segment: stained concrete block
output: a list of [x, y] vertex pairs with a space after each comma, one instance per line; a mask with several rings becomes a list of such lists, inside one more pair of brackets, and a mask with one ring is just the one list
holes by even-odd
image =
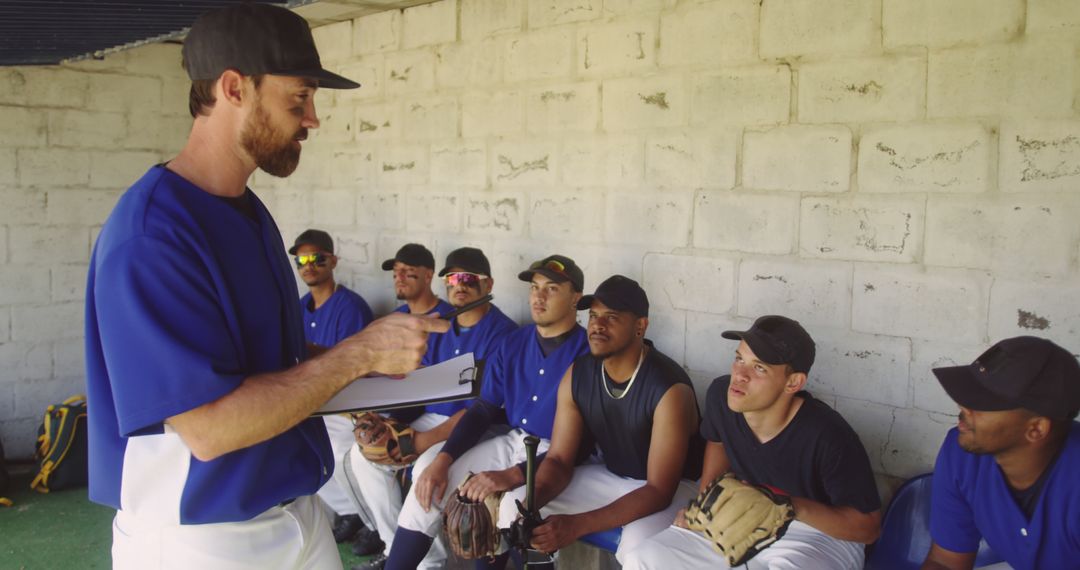
[[[49, 271], [26, 271], [24, 267], [17, 265], [0, 265], [0, 305], [11, 305], [47, 303], [50, 299], [50, 276]], [[0, 327], [6, 328], [7, 322], [5, 313], [0, 321]], [[85, 289], [85, 278], [82, 285]]]
[[595, 19], [601, 15], [603, 0], [529, 0], [528, 5], [528, 25], [530, 29], [534, 29], [577, 22], [583, 22]]
[[791, 253], [795, 240], [799, 217], [799, 196], [725, 191], [699, 191], [694, 210], [693, 247], [738, 251], [750, 253], [781, 254]]
[[932, 371], [935, 368], [966, 365], [974, 361], [988, 347], [980, 343], [959, 343], [936, 340], [932, 341], [914, 340], [910, 377], [912, 389], [913, 408], [948, 415], [957, 413], [957, 406], [943, 389]]
[[608, 137], [573, 137], [563, 142], [560, 158], [563, 182], [568, 185], [578, 187], [599, 186], [615, 188], [632, 188], [640, 185], [645, 161], [642, 140], [631, 136], [612, 136]]
[[695, 5], [662, 15], [660, 21], [660, 63], [663, 67], [685, 65], [719, 65], [737, 62], [748, 62], [756, 60], [756, 36], [759, 26], [759, 2], [752, 0], [735, 0], [724, 2], [712, 2]]
[[1024, 32], [1025, 0], [883, 0], [883, 44], [889, 49], [912, 46], [947, 47], [963, 44], [973, 44], [1005, 41], [1015, 38]]
[[[73, 110], [57, 110], [46, 113], [38, 112], [33, 113], [36, 119], [48, 119], [48, 137], [49, 145], [55, 147], [67, 147], [88, 148], [117, 147], [124, 143], [128, 134], [124, 114], [117, 112], [104, 112]], [[44, 135], [44, 130], [37, 130], [30, 124], [20, 124], [18, 117], [12, 117], [0, 107], [0, 120], [12, 121], [16, 127], [26, 131], [17, 133], [25, 138], [25, 143], [14, 143], [18, 146], [41, 146], [45, 139], [37, 140], [37, 134]], [[3, 144], [3, 135], [0, 135], [0, 144]]]
[[16, 158], [16, 153], [15, 149], [0, 149], [0, 188], [7, 186], [15, 186], [17, 172], [16, 167], [17, 163]]
[[437, 138], [454, 138], [458, 137], [459, 111], [457, 100], [451, 97], [406, 100], [403, 104], [403, 130], [410, 140], [419, 140]]
[[1010, 337], [1028, 335], [1048, 338], [1075, 354], [1080, 354], [1080, 289], [1074, 278], [1067, 277], [1058, 279], [1019, 280], [1002, 278], [995, 280], [990, 292], [989, 341], [994, 342]]
[[358, 227], [380, 229], [404, 229], [405, 198], [403, 194], [395, 192], [374, 192], [362, 191], [356, 195], [356, 215]]
[[457, 141], [449, 143], [435, 144], [431, 147], [431, 179], [434, 184], [441, 186], [459, 186], [482, 187], [487, 185], [487, 153], [486, 148], [482, 141]]
[[32, 188], [12, 188], [10, 189], [0, 189], [0, 202], [3, 206], [0, 210], [0, 224], [38, 224], [44, 222], [46, 215], [46, 192], [40, 189]]
[[744, 133], [743, 186], [747, 188], [767, 190], [786, 190], [806, 192], [843, 192], [848, 189], [851, 169], [851, 130], [842, 126], [800, 126], [780, 127], [765, 131], [748, 131]]
[[517, 91], [498, 91], [486, 93], [470, 93], [462, 96], [462, 135], [469, 138], [511, 134], [523, 131], [525, 122], [524, 115], [524, 98], [522, 93]]
[[434, 86], [434, 75], [435, 61], [433, 52], [426, 50], [419, 50], [408, 52], [396, 52], [385, 55], [385, 93], [389, 95], [396, 95], [431, 90]]
[[807, 389], [814, 394], [824, 394], [867, 401], [890, 406], [903, 407], [909, 405], [908, 368], [911, 357], [911, 345], [908, 339], [889, 336], [859, 334], [844, 330], [809, 327], [808, 331], [815, 340], [816, 348], [816, 357], [807, 382]]
[[322, 147], [326, 149], [352, 142], [354, 138], [355, 124], [354, 125], [355, 114], [352, 105], [324, 108], [319, 111], [320, 127], [309, 131], [308, 148], [313, 146]]
[[88, 264], [61, 264], [51, 268], [51, 300], [55, 302], [78, 301], [84, 301], [86, 292], [88, 271]]
[[461, 0], [460, 18], [461, 34], [462, 40], [467, 41], [483, 38], [497, 34], [520, 31], [523, 24], [525, 0]]
[[48, 224], [65, 225], [102, 225], [114, 207], [122, 192], [121, 190], [58, 189], [47, 191], [46, 219]]
[[312, 195], [313, 217], [321, 226], [340, 227], [353, 226], [355, 222], [354, 206], [355, 200], [353, 192], [349, 190], [313, 190]]
[[605, 205], [605, 194], [601, 191], [591, 190], [586, 192], [550, 192], [534, 193], [528, 218], [530, 237], [543, 243], [562, 241], [573, 243], [586, 243], [599, 241], [604, 233], [603, 216]]
[[930, 196], [927, 208], [925, 259], [927, 264], [990, 269], [1001, 271], [1061, 275], [1068, 273], [1080, 242], [1080, 227], [1075, 223], [1080, 214], [1080, 196], [1008, 195], [1000, 197]]
[[639, 13], [654, 13], [669, 8], [677, 6], [678, 0], [604, 0], [604, 10], [606, 14], [617, 15], [623, 15]]
[[676, 192], [672, 191], [663, 193], [609, 193], [604, 235], [609, 242], [623, 244], [640, 244], [655, 247], [665, 246], [676, 247], [687, 245], [689, 240], [693, 195], [690, 191]]
[[1002, 126], [1000, 139], [999, 186], [1004, 192], [1074, 192], [1080, 177], [1080, 121], [1059, 119], [1051, 121], [1007, 121]]
[[766, 259], [745, 259], [740, 265], [738, 284], [738, 314], [750, 318], [768, 314], [784, 315], [799, 321], [806, 326], [820, 325], [837, 328], [847, 328], [850, 323], [853, 269], [850, 263], [778, 261]]
[[882, 58], [864, 58], [804, 64], [799, 68], [798, 115], [800, 122], [815, 123], [846, 123], [881, 121], [909, 121], [922, 118], [925, 113], [926, 71], [926, 58], [921, 56], [891, 56]]
[[403, 16], [404, 22], [402, 38], [402, 47], [406, 49], [452, 42], [456, 41], [458, 25], [458, 0], [440, 0], [438, 1], [411, 7], [404, 10]]
[[565, 27], [511, 37], [506, 40], [505, 49], [504, 77], [507, 82], [515, 82], [531, 80], [549, 80], [569, 77], [574, 67], [573, 50], [573, 32]]
[[91, 110], [114, 111], [127, 111], [133, 109], [160, 109], [162, 98], [161, 94], [162, 82], [157, 78], [104, 74], [92, 74], [89, 78], [87, 109]]
[[855, 269], [853, 289], [852, 328], [857, 331], [910, 337], [920, 339], [972, 343], [981, 343], [985, 340], [990, 282], [989, 274], [977, 271], [881, 265], [858, 265]]
[[188, 115], [171, 115], [163, 114], [156, 110], [135, 110], [128, 113], [126, 117], [127, 134], [121, 142], [120, 148], [131, 150], [144, 150], [160, 152], [169, 157], [175, 156], [183, 147], [191, 130], [193, 119]]
[[956, 415], [945, 415], [911, 409], [897, 409], [889, 440], [882, 453], [882, 466], [885, 472], [899, 477], [906, 478], [932, 471], [941, 445], [949, 429], [956, 426]]
[[984, 46], [931, 52], [929, 56], [927, 95], [927, 115], [932, 117], [1004, 116], [1023, 117], [1071, 117], [1073, 99], [1074, 49], [1071, 43], [1030, 40], [1006, 44], [989, 44]]
[[85, 151], [49, 148], [50, 149], [19, 149], [16, 153], [18, 164], [19, 183], [24, 186], [74, 186], [87, 184], [89, 180], [89, 154]]
[[728, 189], [735, 186], [736, 153], [738, 144], [736, 130], [723, 131], [718, 129], [707, 132], [689, 132], [681, 134], [649, 137], [646, 141], [646, 181], [650, 186], [666, 188], [717, 188]]
[[1066, 34], [1073, 33], [1080, 28], [1080, 14], [1072, 0], [1028, 0], [1027, 5], [1025, 32], [1029, 34], [1058, 33]]
[[790, 113], [791, 99], [791, 70], [787, 65], [775, 66], [750, 66], [725, 68], [693, 75], [692, 82], [691, 124], [711, 124], [769, 125], [787, 122]]
[[46, 120], [50, 116], [42, 112], [30, 108], [18, 107], [0, 106], [0, 121], [4, 125], [4, 129], [0, 130], [0, 147], [34, 147], [46, 145], [48, 132]]
[[335, 187], [352, 188], [373, 183], [376, 178], [375, 152], [367, 148], [334, 152], [329, 166], [330, 184]]
[[347, 59], [353, 55], [354, 23], [351, 19], [331, 24], [316, 27], [312, 29], [312, 34], [321, 62], [334, 62]]
[[[685, 359], [685, 345], [686, 313], [682, 311], [676, 311], [659, 308], [651, 304], [654, 297], [650, 296], [650, 310], [648, 326], [644, 337], [653, 342], [655, 348], [676, 362], [682, 364]], [[699, 407], [705, 405], [702, 398], [699, 402]]]
[[681, 75], [657, 75], [604, 81], [602, 88], [603, 92], [602, 110], [603, 114], [603, 127], [609, 131], [632, 129], [682, 126], [687, 122], [688, 104], [684, 80]]
[[625, 73], [636, 73], [647, 72], [656, 67], [656, 54], [657, 32], [655, 19], [650, 17], [641, 17], [632, 19], [611, 22], [581, 29], [578, 34], [577, 61], [577, 73], [583, 76], [592, 76]]
[[807, 389], [817, 398], [825, 401], [839, 413], [855, 432], [867, 453], [871, 467], [875, 473], [880, 473], [884, 470], [881, 465], [882, 453], [884, 447], [889, 438], [889, 434], [893, 424], [893, 415], [896, 408], [861, 400], [842, 397], [838, 397], [816, 392], [813, 386], [808, 385]]
[[574, 131], [595, 132], [599, 121], [599, 84], [594, 82], [553, 85], [544, 88], [532, 90], [526, 97], [526, 121], [528, 133], [544, 133]]
[[349, 90], [337, 90], [333, 93], [329, 90], [321, 90], [317, 92], [316, 99], [317, 109], [326, 104], [319, 101], [319, 97], [326, 95], [331, 95], [334, 103], [345, 105], [380, 98], [383, 94], [386, 70], [385, 59], [381, 56], [370, 56], [366, 58], [350, 60], [350, 63], [341, 65], [339, 70], [340, 74], [361, 84], [360, 88]]
[[880, 9], [878, 3], [862, 0], [769, 0], [761, 6], [760, 55], [765, 58], [866, 53], [880, 49]]
[[[59, 340], [53, 343], [53, 359], [54, 375], [60, 378], [69, 378], [85, 384], [86, 363], [85, 354], [85, 343], [81, 340]], [[80, 393], [86, 389], [77, 389]]]
[[438, 46], [435, 52], [436, 64], [436, 82], [439, 87], [474, 87], [498, 84], [502, 79], [502, 57], [492, 56], [502, 52], [504, 43], [501, 39], [496, 38], [467, 43], [445, 44]]
[[366, 55], [376, 53], [381, 53], [400, 49], [403, 25], [403, 19], [401, 10], [388, 10], [354, 19], [352, 47], [354, 55]]
[[306, 190], [280, 189], [275, 192], [275, 200], [277, 209], [282, 212], [288, 212], [289, 216], [280, 218], [281, 220], [290, 219], [297, 227], [295, 232], [286, 231], [286, 228], [282, 228], [283, 235], [297, 235], [307, 227], [311, 227], [313, 222], [312, 213], [312, 193]]
[[[737, 342], [722, 338], [721, 334], [728, 330], [745, 330], [752, 324], [753, 320], [722, 314], [686, 311], [686, 341], [685, 364], [686, 368], [714, 377], [730, 374], [735, 352], [738, 346]], [[699, 310], [709, 310], [707, 306]]]
[[839, 197], [807, 197], [802, 200], [800, 228], [800, 254], [805, 257], [867, 261], [914, 262], [920, 250], [926, 200], [920, 195], [890, 195], [859, 195]]
[[428, 180], [429, 160], [427, 147], [419, 145], [394, 145], [380, 150], [377, 163], [376, 170], [380, 185], [399, 185], [422, 184]]
[[644, 256], [642, 285], [650, 298], [650, 306], [665, 309], [681, 309], [691, 311], [707, 311], [715, 313], [728, 313], [734, 307], [736, 266], [735, 260], [724, 258], [648, 253]]
[[97, 188], [124, 189], [131, 186], [159, 161], [159, 153], [149, 152], [108, 150], [90, 153], [90, 170], [89, 181], [90, 187]]
[[401, 110], [401, 104], [397, 101], [362, 105], [356, 106], [353, 121], [355, 133], [354, 137], [356, 141], [363, 143], [371, 141], [381, 141], [397, 139], [401, 138], [402, 129]]
[[485, 193], [474, 193], [464, 196], [464, 232], [500, 236], [517, 236], [523, 233], [525, 222], [524, 216], [527, 204], [523, 195], [519, 193], [501, 193], [497, 194]]
[[442, 232], [455, 233], [461, 231], [461, 207], [462, 201], [459, 195], [455, 193], [426, 193], [411, 193], [407, 195], [407, 205], [406, 230], [411, 233], [416, 232]]
[[552, 185], [555, 179], [555, 164], [557, 149], [553, 143], [524, 141], [504, 141], [493, 146], [491, 154], [491, 183], [497, 186], [528, 186], [547, 187]]
[[991, 160], [994, 144], [990, 133], [984, 126], [973, 123], [892, 125], [865, 128], [859, 144], [858, 188], [862, 192], [985, 192], [991, 184]]
[[29, 67], [8, 67], [0, 71], [0, 104], [32, 104], [36, 106], [51, 107], [81, 108], [85, 106], [88, 94], [89, 82], [89, 74], [78, 71], [46, 67], [37, 68]]
[[85, 308], [82, 303], [74, 302], [39, 306], [16, 306], [12, 308], [12, 337], [14, 341], [29, 342], [37, 342], [68, 338], [81, 338], [84, 330], [83, 323]]
[[[0, 345], [0, 366], [5, 372], [5, 384], [12, 385], [17, 384], [19, 380], [40, 380], [51, 377], [52, 358], [50, 344], [42, 342], [12, 342]], [[39, 416], [44, 408], [44, 405], [36, 410], [35, 415]], [[39, 427], [42, 418], [37, 417]], [[15, 412], [11, 413], [10, 417], [14, 416]]]

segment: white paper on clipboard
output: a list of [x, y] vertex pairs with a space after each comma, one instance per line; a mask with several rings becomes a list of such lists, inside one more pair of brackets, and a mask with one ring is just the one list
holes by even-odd
[[383, 377], [373, 377], [359, 378], [342, 390], [317, 411], [315, 415], [332, 414], [352, 411], [389, 409], [407, 406], [469, 398], [474, 394], [475, 366], [473, 353], [468, 353], [431, 366], [420, 368], [408, 374], [402, 380]]

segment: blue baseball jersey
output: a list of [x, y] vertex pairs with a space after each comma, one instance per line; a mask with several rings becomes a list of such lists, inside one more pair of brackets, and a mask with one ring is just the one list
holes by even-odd
[[[486, 360], [502, 341], [504, 337], [516, 329], [517, 325], [496, 306], [492, 304], [489, 310], [476, 324], [469, 328], [453, 327], [446, 333], [429, 335], [428, 350], [422, 360], [422, 365], [429, 366], [465, 354], [472, 352], [475, 360]], [[426, 405], [426, 412], [451, 416], [458, 411], [467, 408], [472, 399]]]
[[991, 455], [975, 455], [964, 450], [958, 445], [956, 428], [949, 431], [938, 455], [932, 486], [931, 534], [935, 543], [948, 550], [956, 552], [976, 552], [981, 538], [1015, 570], [1080, 568], [1080, 484], [1076, 475], [1080, 470], [1080, 423], [1073, 422], [1063, 448], [1052, 467], [1036, 505], [1032, 518], [1028, 520], [1012, 496], [999, 466]]
[[90, 262], [86, 306], [86, 349], [89, 414], [89, 497], [94, 501], [169, 525], [245, 521], [286, 500], [315, 493], [330, 477], [335, 462], [322, 418], [308, 419], [274, 438], [205, 462], [196, 459], [166, 419], [214, 401], [235, 390], [248, 376], [292, 367], [305, 357], [305, 346], [296, 284], [278, 228], [262, 203], [249, 191], [255, 216], [251, 218], [160, 165], [152, 168], [121, 197], [100, 233]]
[[480, 397], [488, 403], [505, 408], [508, 422], [511, 427], [518, 427], [531, 434], [546, 439], [550, 439], [556, 410], [558, 387], [563, 375], [576, 358], [588, 352], [587, 334], [581, 326], [575, 324], [572, 334], [545, 358], [540, 347], [535, 326], [524, 326], [511, 333], [487, 362]]
[[325, 347], [332, 347], [342, 340], [361, 330], [374, 319], [372, 311], [367, 303], [360, 295], [345, 287], [339, 285], [330, 297], [317, 309], [311, 310], [312, 296], [310, 292], [301, 297], [300, 304], [303, 313], [305, 338], [308, 342]]

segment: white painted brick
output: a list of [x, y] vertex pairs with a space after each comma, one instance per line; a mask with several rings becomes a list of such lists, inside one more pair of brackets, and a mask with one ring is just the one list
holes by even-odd
[[436, 63], [436, 81], [439, 87], [475, 87], [495, 84], [501, 81], [503, 58], [494, 55], [502, 52], [504, 42], [500, 39], [488, 39], [477, 42], [439, 45], [435, 53]]
[[82, 303], [69, 303], [55, 304], [47, 306], [15, 306], [12, 310], [13, 319], [12, 328], [12, 338], [17, 341], [47, 341], [59, 338], [80, 338], [83, 334], [83, 326], [84, 308]]
[[1008, 192], [1073, 192], [1080, 178], [1080, 120], [1055, 120], [1051, 121], [1010, 121], [1003, 124], [1000, 137], [999, 185], [1002, 190]]
[[911, 348], [909, 339], [884, 336], [856, 334], [847, 331], [809, 327], [808, 331], [815, 340], [816, 348], [815, 362], [810, 372], [807, 388], [812, 393], [846, 397], [894, 406], [907, 406], [909, 400], [908, 377], [908, 367], [911, 357]]
[[354, 209], [355, 199], [352, 191], [346, 190], [315, 190], [312, 194], [313, 217], [318, 223], [327, 226], [352, 226], [355, 222]]
[[827, 402], [831, 400], [836, 404], [832, 406], [848, 423], [856, 433], [867, 453], [872, 470], [876, 473], [884, 471], [881, 465], [882, 451], [889, 438], [889, 433], [893, 423], [892, 418], [895, 408], [860, 400], [841, 397], [834, 397], [828, 394], [814, 392], [814, 387], [808, 387], [810, 392], [817, 398]]
[[361, 191], [357, 196], [356, 214], [358, 227], [384, 229], [404, 229], [404, 196], [398, 193], [386, 192]]
[[60, 189], [48, 191], [46, 197], [46, 219], [49, 224], [62, 225], [102, 225], [115, 205], [121, 194], [121, 190]]
[[888, 443], [882, 452], [882, 465], [885, 472], [903, 478], [908, 478], [933, 470], [938, 452], [948, 430], [956, 425], [956, 416], [939, 414], [910, 409], [898, 409], [895, 413], [895, 418]]
[[453, 233], [461, 231], [460, 222], [462, 200], [458, 194], [410, 193], [407, 197], [407, 212], [406, 229], [410, 232], [442, 232]]
[[991, 289], [990, 298], [989, 338], [992, 343], [1013, 336], [1030, 335], [1048, 338], [1074, 353], [1080, 353], [1080, 289], [1075, 279], [1069, 277], [1057, 280], [1013, 280], [997, 279]]
[[483, 187], [487, 185], [487, 155], [485, 145], [479, 141], [471, 141], [465, 142], [455, 141], [448, 144], [434, 144], [431, 149], [431, 180], [440, 185], [451, 186], [460, 186]]
[[[687, 311], [686, 316], [685, 366], [691, 370], [705, 373], [714, 377], [730, 374], [735, 352], [738, 346], [737, 342], [722, 338], [721, 334], [728, 330], [746, 330], [752, 324], [752, 320], [726, 315]], [[708, 306], [700, 309], [708, 310]]]
[[851, 130], [842, 126], [784, 126], [765, 131], [748, 131], [744, 133], [743, 186], [747, 188], [819, 192], [843, 192], [848, 189], [851, 166]]
[[600, 240], [603, 233], [603, 225], [600, 221], [605, 205], [605, 195], [599, 191], [581, 192], [546, 192], [534, 194], [529, 215], [531, 237], [541, 243], [549, 243], [555, 241], [580, 242], [594, 242]]
[[[662, 309], [656, 306], [654, 298], [650, 296], [650, 305], [648, 326], [646, 331], [645, 338], [653, 342], [655, 348], [681, 365], [685, 359], [685, 340], [686, 316], [685, 312]], [[705, 400], [698, 401], [703, 404]]]
[[46, 185], [50, 186], [83, 185], [87, 183], [89, 178], [89, 154], [82, 151], [59, 149], [19, 149], [17, 152], [19, 179], [20, 184], [24, 186], [33, 186]]
[[779, 254], [791, 253], [795, 241], [799, 218], [799, 201], [797, 195], [777, 195], [743, 192], [715, 191], [703, 191], [698, 193], [694, 213], [694, 247], [730, 250], [752, 253]]
[[515, 91], [497, 91], [489, 93], [470, 93], [462, 97], [462, 133], [464, 137], [483, 137], [491, 135], [503, 135], [521, 132], [524, 127], [524, 106], [522, 93]]
[[39, 110], [29, 108], [0, 106], [0, 124], [4, 124], [4, 128], [0, 130], [0, 147], [29, 147], [44, 146], [46, 142], [46, 114]]
[[4, 204], [0, 209], [0, 223], [15, 224], [34, 224], [43, 222], [45, 218], [46, 206], [46, 194], [43, 190], [27, 188], [14, 188], [10, 190], [0, 189], [0, 204]]
[[573, 131], [595, 131], [599, 121], [599, 86], [596, 82], [575, 84], [555, 85], [533, 91], [528, 94], [526, 101], [526, 121], [528, 133], [543, 133]]
[[89, 183], [92, 188], [105, 188], [120, 189], [129, 187], [146, 173], [153, 166], [160, 161], [158, 153], [109, 150], [111, 151], [94, 152], [90, 153], [90, 170]]
[[628, 72], [647, 72], [655, 67], [657, 37], [656, 24], [654, 18], [637, 18], [632, 20], [616, 21], [590, 28], [583, 28], [578, 35], [577, 71], [580, 75], [589, 76]]
[[1074, 49], [1070, 43], [1029, 40], [1024, 42], [931, 52], [929, 56], [927, 98], [927, 115], [933, 117], [979, 116], [996, 115], [1050, 117], [1072, 116], [1073, 98]]
[[623, 15], [642, 12], [657, 12], [666, 8], [672, 8], [678, 3], [677, 0], [604, 0], [604, 10], [606, 14]]
[[525, 222], [524, 217], [527, 204], [523, 195], [519, 194], [495, 194], [486, 193], [482, 194], [469, 194], [464, 197], [464, 232], [475, 233], [498, 236], [516, 236], [522, 234]]
[[0, 187], [7, 185], [14, 185], [16, 181], [16, 153], [14, 149], [0, 149]]
[[939, 340], [931, 341], [913, 340], [913, 351], [910, 378], [912, 388], [913, 406], [917, 409], [944, 414], [957, 414], [957, 406], [943, 389], [932, 371], [934, 368], [965, 365], [974, 361], [987, 347], [980, 344], [971, 344], [944, 342]]
[[986, 319], [990, 282], [989, 275], [980, 272], [955, 269], [937, 269], [883, 265], [879, 266], [856, 266], [853, 288], [852, 328], [859, 331], [935, 340], [974, 343], [982, 342], [986, 334]]
[[893, 56], [885, 58], [866, 58], [805, 64], [799, 68], [798, 113], [800, 122], [821, 123], [888, 121], [908, 121], [923, 118], [925, 111], [926, 76], [926, 61], [924, 57], [906, 56]]
[[77, 227], [37, 225], [33, 226], [12, 226], [9, 238], [10, 253], [9, 258], [13, 263], [35, 263], [43, 258], [55, 263], [84, 262], [89, 261], [89, 250], [88, 235], [85, 228]]
[[608, 130], [615, 130], [677, 126], [685, 124], [687, 120], [688, 105], [683, 78], [678, 75], [654, 76], [604, 81], [603, 86], [603, 127]]
[[803, 199], [800, 226], [800, 254], [806, 257], [869, 261], [912, 262], [916, 260], [920, 249], [924, 223], [925, 199], [922, 195], [882, 194], [878, 195], [852, 195], [841, 197], [808, 197]]
[[564, 78], [569, 76], [574, 67], [573, 50], [573, 33], [570, 29], [561, 28], [546, 31], [536, 32], [511, 38], [506, 41], [504, 73], [506, 82], [531, 80]]
[[797, 320], [806, 326], [820, 325], [838, 328], [849, 327], [852, 287], [852, 267], [848, 263], [775, 261], [767, 259], [746, 259], [740, 265], [738, 283], [738, 314], [752, 318], [767, 314], [784, 315]]
[[384, 57], [379, 56], [356, 60], [350, 60], [351, 63], [341, 65], [338, 73], [361, 84], [360, 88], [348, 90], [321, 90], [317, 92], [316, 99], [317, 109], [327, 103], [322, 103], [319, 97], [332, 95], [335, 102], [339, 104], [347, 104], [351, 102], [366, 101], [378, 98], [383, 95], [384, 84], [388, 84], [386, 77], [386, 63]]
[[397, 101], [393, 102], [368, 104], [356, 107], [354, 119], [355, 131], [355, 138], [358, 142], [381, 141], [400, 138], [402, 130], [401, 119], [401, 106]]
[[[0, 344], [0, 369], [5, 370], [5, 380], [36, 380], [45, 379], [51, 377], [52, 358], [50, 345], [46, 343], [12, 342], [10, 343]], [[38, 411], [39, 416], [44, 409], [44, 405]]]
[[733, 0], [724, 2], [714, 2], [698, 5], [662, 16], [660, 26], [660, 64], [664, 66], [691, 65], [713, 65], [756, 60], [756, 38], [759, 22], [759, 3], [755, 0]]
[[554, 144], [545, 142], [505, 141], [494, 146], [492, 150], [492, 183], [501, 186], [524, 186], [547, 187], [553, 185], [555, 178], [555, 170], [556, 149]]
[[85, 293], [87, 282], [88, 266], [83, 264], [64, 264], [55, 266], [51, 270], [51, 281], [52, 301], [56, 302], [75, 301], [81, 301], [85, 299]]
[[454, 42], [457, 38], [458, 0], [441, 0], [439, 1], [408, 8], [404, 11], [404, 23], [402, 39], [403, 48], [407, 49], [443, 43]]
[[1012, 39], [1023, 32], [1025, 5], [1025, 0], [883, 0], [883, 41], [886, 48], [915, 46], [945, 47], [962, 44], [987, 43]]
[[354, 54], [362, 55], [392, 51], [400, 48], [402, 29], [402, 14], [400, 10], [387, 10], [359, 18], [354, 20], [352, 45]]
[[760, 125], [785, 123], [789, 118], [791, 93], [791, 70], [787, 65], [775, 66], [755, 66], [728, 68], [695, 76], [693, 80], [691, 123]]
[[460, 21], [462, 40], [468, 41], [502, 33], [521, 31], [524, 14], [523, 8], [526, 0], [461, 0]]
[[346, 270], [378, 270], [374, 256], [378, 232], [371, 230], [365, 226], [364, 229], [339, 229], [332, 234], [335, 241], [336, 253], [339, 258], [339, 268]]
[[1008, 195], [1003, 197], [947, 196], [930, 196], [927, 208], [925, 262], [929, 264], [981, 268], [1012, 272], [1018, 271], [1045, 274], [1064, 274], [1069, 272], [1080, 241], [1080, 226], [1076, 222], [1080, 214], [1080, 197], [1033, 195]]
[[391, 95], [430, 90], [434, 87], [434, 54], [429, 51], [413, 51], [411, 52], [398, 52], [387, 55], [385, 59], [385, 93]]
[[608, 193], [608, 201], [605, 236], [609, 242], [621, 244], [641, 244], [653, 247], [666, 246], [676, 247], [687, 245], [689, 241], [693, 193], [688, 191], [673, 192], [649, 193], [614, 192]]
[[355, 187], [373, 183], [376, 179], [375, 168], [374, 151], [359, 149], [354, 150], [335, 152], [329, 166], [331, 185], [337, 187]]
[[643, 143], [638, 138], [614, 136], [610, 137], [575, 137], [564, 142], [560, 156], [563, 183], [573, 186], [603, 186], [617, 188], [635, 187], [641, 183], [644, 161]]
[[864, 128], [859, 145], [858, 188], [865, 192], [985, 192], [990, 185], [993, 142], [989, 131], [980, 124], [961, 123], [957, 124], [924, 124], [894, 125]]
[[85, 353], [85, 343], [81, 340], [59, 340], [54, 343], [54, 355], [53, 359], [54, 375], [58, 377], [85, 377], [86, 366]]
[[405, 101], [403, 105], [403, 132], [407, 134], [410, 140], [418, 140], [436, 138], [454, 138], [458, 137], [459, 113], [457, 101], [453, 98], [428, 98]]
[[354, 110], [352, 106], [322, 108], [319, 112], [320, 128], [310, 130], [308, 142], [304, 144], [309, 148], [316, 147], [331, 148], [354, 140]]
[[151, 111], [139, 110], [129, 112], [126, 117], [127, 133], [122, 142], [122, 147], [126, 149], [140, 149], [161, 151], [170, 156], [176, 154], [184, 145], [192, 127], [192, 119], [189, 114], [179, 115], [165, 115], [156, 110]]
[[1080, 13], [1076, 9], [1075, 3], [1071, 0], [1028, 0], [1026, 18], [1026, 33], [1031, 34], [1050, 32], [1073, 33], [1080, 27]]
[[665, 309], [706, 310], [715, 313], [727, 313], [733, 308], [735, 296], [735, 263], [732, 259], [648, 253], [644, 256], [642, 286], [648, 293], [651, 306]]
[[50, 67], [33, 68], [29, 67], [13, 67], [0, 71], [0, 103], [29, 104], [42, 107], [68, 107], [79, 108], [85, 106], [89, 83], [89, 75], [81, 72]]
[[600, 16], [602, 7], [602, 0], [528, 0], [528, 24], [531, 29], [539, 28], [562, 24], [592, 20]]
[[161, 80], [156, 78], [116, 75], [94, 74], [89, 77], [89, 86], [87, 107], [93, 110], [116, 111], [127, 111], [133, 109], [159, 109], [161, 104]]
[[862, 0], [771, 0], [764, 3], [761, 10], [760, 53], [763, 58], [774, 58], [796, 56], [862, 53], [878, 49], [880, 37], [880, 9], [878, 3]]
[[426, 147], [417, 145], [397, 145], [383, 148], [379, 154], [376, 169], [380, 185], [420, 184], [426, 182], [428, 177], [428, 156]]
[[[26, 267], [18, 265], [0, 265], [0, 305], [6, 305], [40, 303], [45, 303], [49, 301], [49, 285], [50, 281], [48, 271], [27, 271]], [[6, 312], [0, 320], [0, 326], [6, 329]]]
[[330, 162], [332, 161], [334, 144], [322, 144], [320, 145], [309, 145], [303, 150], [299, 164], [293, 174], [286, 178], [268, 177], [273, 178], [280, 187], [288, 187], [296, 189], [322, 188], [329, 185], [330, 177]]
[[719, 188], [728, 189], [735, 186], [736, 155], [737, 149], [737, 132], [732, 130], [715, 130], [707, 132], [697, 132], [649, 137], [646, 142], [646, 182], [651, 186], [671, 188]]
[[333, 62], [347, 59], [352, 56], [354, 32], [352, 19], [316, 27], [311, 31], [321, 62]]

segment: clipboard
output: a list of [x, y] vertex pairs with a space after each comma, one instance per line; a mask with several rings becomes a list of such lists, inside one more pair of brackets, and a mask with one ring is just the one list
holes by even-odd
[[382, 376], [358, 378], [343, 389], [312, 414], [316, 416], [354, 412], [381, 411], [475, 398], [479, 396], [482, 379], [483, 361], [474, 361], [474, 355], [470, 352], [428, 367], [420, 368], [399, 379]]

